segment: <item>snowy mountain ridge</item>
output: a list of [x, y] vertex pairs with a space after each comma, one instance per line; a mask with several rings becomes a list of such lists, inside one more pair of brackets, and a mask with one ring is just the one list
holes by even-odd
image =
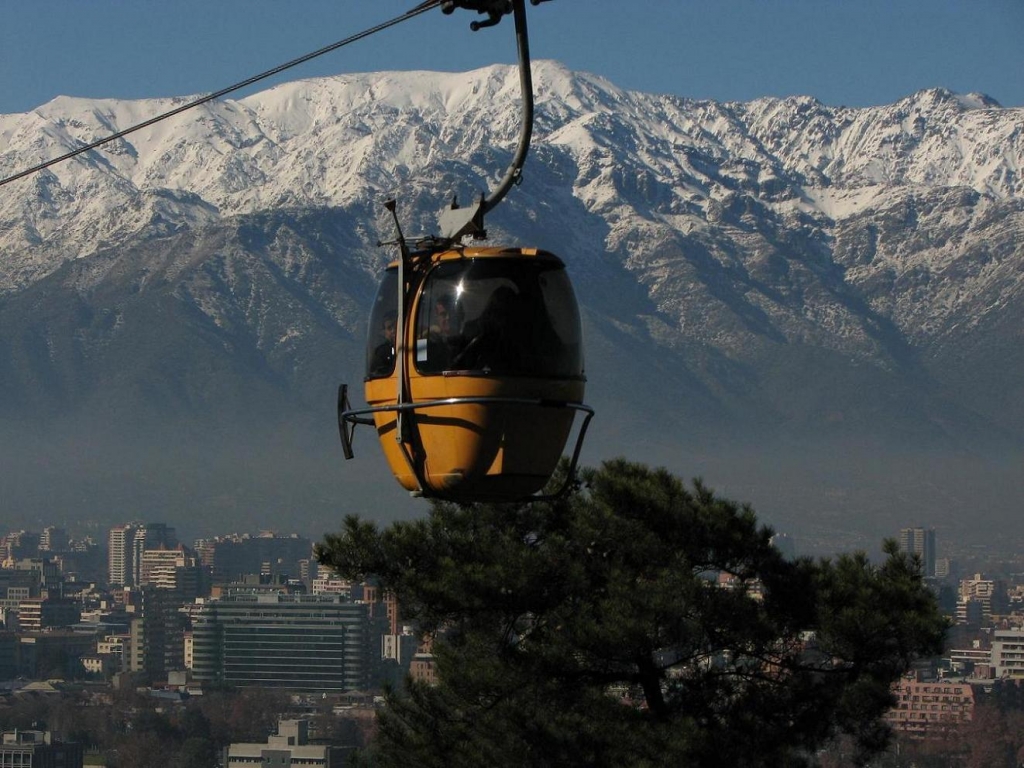
[[[182, 226], [198, 227], [222, 217], [284, 207], [374, 205], [386, 197], [449, 181], [453, 187], [468, 183], [451, 175], [453, 169], [470, 174], [479, 186], [498, 177], [518, 132], [518, 81], [514, 67], [494, 66], [467, 73], [402, 72], [349, 75], [288, 83], [245, 98], [206, 104], [0, 190], [0, 291], [8, 291], [48, 273], [65, 259], [83, 256], [133, 234], [164, 235]], [[982, 95], [957, 96], [939, 89], [921, 92], [890, 106], [864, 109], [831, 108], [805, 97], [726, 104], [622, 91], [599, 77], [573, 73], [550, 61], [536, 63], [537, 127], [527, 179], [549, 148], [573, 157], [582, 173], [574, 181], [574, 194], [592, 212], [616, 205], [622, 172], [631, 172], [641, 194], [662, 196], [652, 212], [663, 225], [684, 227], [690, 211], [704, 219], [709, 204], [738, 190], [750, 192], [779, 212], [798, 211], [840, 220], [885, 203], [893, 187], [924, 190], [964, 186], [992, 201], [1023, 198], [1024, 110], [1005, 110]], [[124, 128], [184, 103], [184, 98], [133, 101], [58, 98], [26, 114], [0, 116], [0, 172], [6, 175]], [[435, 207], [448, 198], [443, 189]]]

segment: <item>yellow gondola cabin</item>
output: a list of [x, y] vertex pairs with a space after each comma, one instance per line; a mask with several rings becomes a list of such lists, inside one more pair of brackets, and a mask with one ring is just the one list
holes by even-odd
[[410, 254], [422, 278], [410, 281], [404, 323], [398, 322], [399, 263], [388, 267], [371, 313], [367, 347], [365, 396], [387, 460], [400, 485], [413, 492], [461, 501], [511, 500], [525, 498], [544, 488], [554, 471], [570, 433], [576, 410], [591, 411], [582, 404], [585, 383], [579, 314], [572, 288], [561, 260], [547, 251], [493, 248], [463, 248]]

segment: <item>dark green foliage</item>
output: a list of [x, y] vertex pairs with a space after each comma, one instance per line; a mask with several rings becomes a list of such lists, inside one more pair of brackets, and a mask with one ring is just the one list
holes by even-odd
[[[435, 649], [441, 685], [410, 685], [404, 694], [391, 694], [374, 747], [364, 759], [377, 766], [524, 766], [799, 765], [836, 732], [850, 733], [865, 756], [885, 743], [887, 734], [879, 719], [891, 702], [889, 687], [916, 655], [940, 651], [944, 625], [914, 563], [889, 547], [885, 564], [875, 567], [860, 556], [842, 556], [833, 562], [785, 561], [749, 508], [719, 498], [698, 482], [690, 490], [670, 473], [619, 460], [582, 473], [581, 487], [565, 499], [550, 503], [460, 506], [435, 502], [428, 518], [380, 529], [353, 516], [319, 548], [319, 559], [351, 578], [373, 575], [397, 595], [404, 616], [439, 636]], [[731, 577], [730, 586], [719, 585], [719, 574]]]

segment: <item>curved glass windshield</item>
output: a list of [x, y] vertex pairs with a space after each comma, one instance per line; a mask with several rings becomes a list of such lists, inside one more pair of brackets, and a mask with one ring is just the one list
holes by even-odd
[[449, 371], [470, 371], [501, 375], [550, 377], [579, 377], [584, 373], [579, 314], [575, 298], [563, 265], [557, 262], [530, 258], [485, 258], [440, 263], [427, 277], [421, 292], [416, 321], [415, 365], [420, 373], [428, 374]]
[[395, 366], [395, 345], [397, 322], [397, 309], [398, 277], [397, 268], [390, 268], [386, 272], [377, 293], [370, 315], [367, 340], [366, 378], [386, 378], [393, 373]]

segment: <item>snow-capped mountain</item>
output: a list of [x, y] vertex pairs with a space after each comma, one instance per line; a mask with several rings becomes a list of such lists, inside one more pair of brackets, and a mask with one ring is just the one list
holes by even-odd
[[[665, 462], [773, 440], [791, 445], [899, 446], [900, 450], [1006, 451], [1024, 441], [1024, 357], [1020, 343], [1024, 304], [1024, 109], [1005, 109], [986, 97], [929, 89], [887, 106], [859, 109], [830, 107], [806, 97], [727, 104], [624, 91], [602, 79], [541, 61], [535, 64], [536, 128], [523, 182], [489, 218], [492, 239], [544, 246], [563, 255], [575, 280], [587, 323], [590, 400], [599, 408], [593, 457], [621, 453]], [[208, 429], [248, 435], [258, 420], [272, 432], [303, 417], [330, 423], [334, 383], [361, 379], [363, 320], [380, 266], [392, 255], [374, 244], [393, 235], [380, 203], [395, 195], [408, 234], [434, 233], [436, 214], [455, 193], [468, 200], [503, 174], [519, 133], [519, 80], [514, 68], [497, 66], [466, 73], [377, 73], [292, 82], [242, 99], [208, 104], [0, 189], [0, 411], [9, 425], [46, 423], [93, 437], [98, 422], [115, 434], [175, 428], [175, 441], [209, 443]], [[185, 99], [129, 101], [60, 98], [27, 113], [0, 116], [0, 177], [165, 112]]]

